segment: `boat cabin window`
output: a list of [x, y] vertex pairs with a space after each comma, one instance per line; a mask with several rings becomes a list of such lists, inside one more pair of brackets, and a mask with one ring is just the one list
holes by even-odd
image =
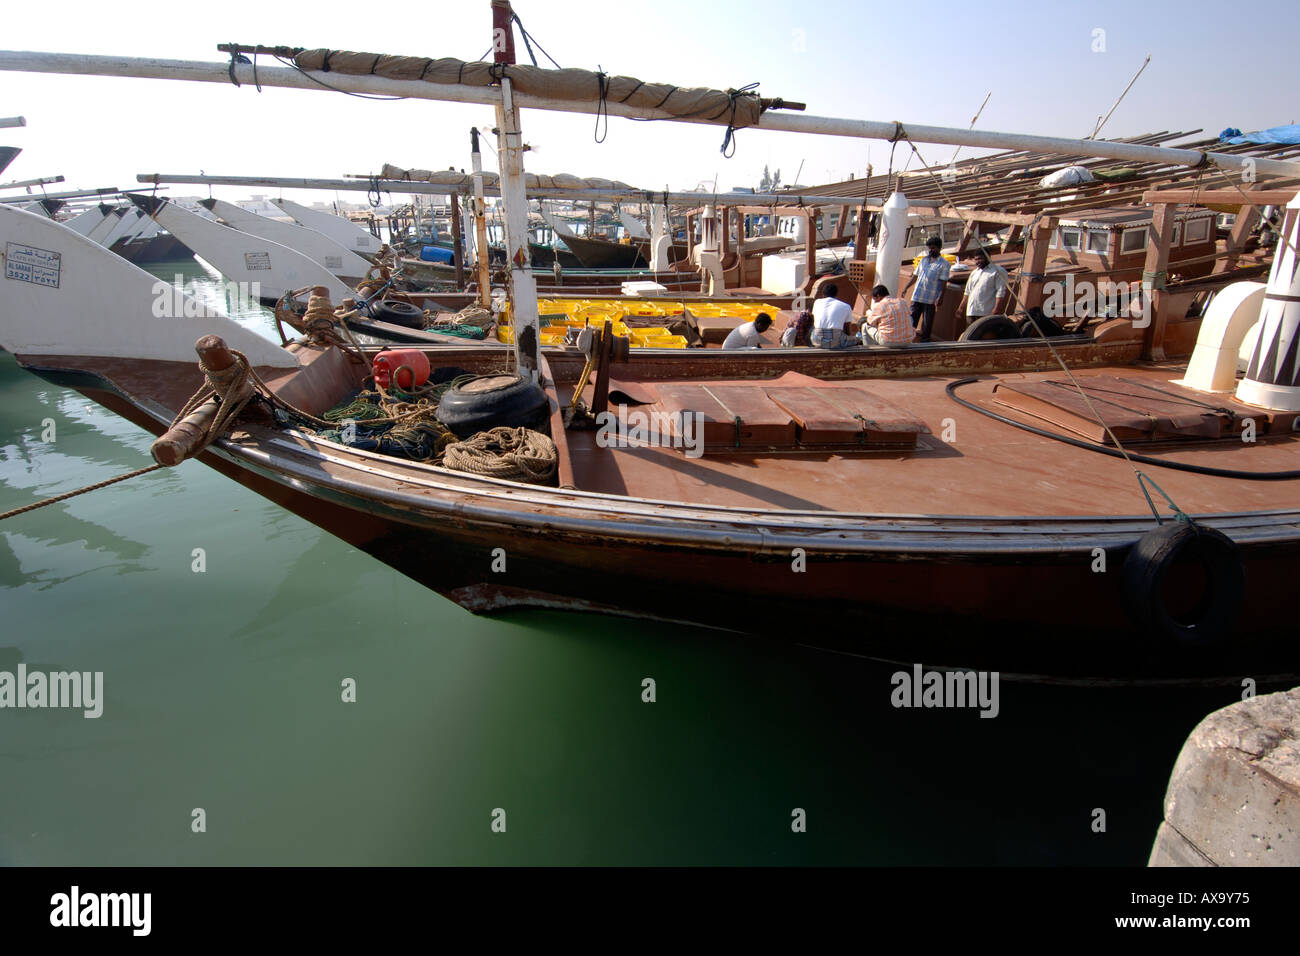
[[1066, 250], [1073, 251], [1079, 251], [1081, 247], [1081, 230], [1077, 227], [1064, 227], [1060, 230], [1061, 236], [1061, 247]]
[[1174, 226], [1171, 239], [1169, 244], [1171, 248], [1180, 245], [1182, 229], [1182, 222], [1177, 222]]
[[1124, 230], [1121, 241], [1121, 253], [1132, 253], [1144, 250], [1147, 242], [1147, 227], [1143, 226], [1139, 228], [1133, 228]]
[[939, 226], [936, 224], [928, 224], [910, 227], [908, 233], [906, 244], [908, 248], [915, 247], [924, 246], [927, 239], [933, 235], [939, 235]]
[[963, 225], [961, 222], [944, 224], [942, 228], [942, 238], [945, 244], [955, 243], [961, 240], [963, 229]]
[[1185, 228], [1185, 244], [1203, 243], [1209, 238], [1209, 219], [1205, 217], [1194, 220], [1188, 221]]
[[1109, 232], [1102, 230], [1089, 230], [1087, 242], [1087, 251], [1091, 253], [1104, 254], [1108, 252], [1109, 244]]

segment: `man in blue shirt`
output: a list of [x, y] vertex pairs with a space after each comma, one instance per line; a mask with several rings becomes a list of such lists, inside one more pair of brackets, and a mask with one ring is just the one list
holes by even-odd
[[[941, 256], [942, 240], [936, 235], [927, 240], [927, 256], [922, 258], [908, 282], [900, 294], [901, 298], [916, 282], [916, 289], [912, 296], [911, 317], [913, 323], [917, 328], [917, 342], [931, 342], [931, 331], [937, 307], [941, 305], [950, 271], [950, 264]], [[922, 319], [917, 327], [918, 318]]]

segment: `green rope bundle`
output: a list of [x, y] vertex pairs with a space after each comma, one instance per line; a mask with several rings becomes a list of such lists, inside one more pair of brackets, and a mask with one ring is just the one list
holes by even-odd
[[366, 389], [324, 413], [321, 420], [342, 425], [346, 423], [352, 428], [315, 429], [301, 425], [302, 429], [330, 441], [413, 461], [440, 463], [447, 447], [457, 442], [456, 436], [436, 420], [436, 412], [442, 396], [449, 390], [476, 377], [472, 374], [465, 374], [441, 383], [427, 383], [407, 391], [391, 384], [383, 393], [377, 389]]
[[347, 420], [352, 420], [359, 423], [368, 420], [378, 419], [387, 417], [387, 413], [383, 410], [379, 403], [380, 396], [375, 391], [363, 391], [355, 398], [324, 413], [323, 419], [332, 422], [341, 422]]
[[428, 325], [428, 330], [439, 334], [460, 337], [475, 340], [481, 340], [485, 338], [487, 333], [486, 329], [468, 325], [445, 324], [439, 325]]

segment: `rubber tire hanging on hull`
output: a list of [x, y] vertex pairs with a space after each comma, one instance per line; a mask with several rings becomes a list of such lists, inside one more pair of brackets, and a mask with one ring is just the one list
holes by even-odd
[[541, 386], [522, 376], [495, 375], [481, 376], [448, 390], [441, 399], [436, 414], [438, 421], [462, 438], [497, 427], [526, 427], [549, 433], [550, 402], [545, 391]]
[[[1139, 625], [1170, 641], [1189, 647], [1208, 648], [1221, 644], [1230, 634], [1244, 602], [1245, 574], [1237, 547], [1233, 541], [1219, 531], [1184, 521], [1174, 521], [1162, 525], [1142, 536], [1133, 546], [1125, 560], [1122, 571], [1123, 590], [1130, 614]], [[1174, 618], [1166, 604], [1164, 591], [1168, 574], [1175, 564], [1188, 560], [1201, 562], [1207, 577], [1207, 589], [1195, 609], [1184, 619]]]

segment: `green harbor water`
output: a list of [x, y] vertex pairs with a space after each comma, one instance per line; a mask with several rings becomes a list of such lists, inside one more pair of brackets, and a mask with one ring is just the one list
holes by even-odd
[[[103, 716], [87, 720], [79, 710], [0, 709], [0, 864], [217, 864], [1144, 864], [1159, 820], [1166, 779], [1186, 734], [1208, 711], [1240, 699], [1237, 687], [1162, 690], [1001, 685], [996, 719], [969, 710], [895, 709], [890, 702], [894, 665], [669, 625], [554, 612], [479, 618], [193, 461], [0, 523], [0, 670], [103, 672]], [[74, 392], [49, 385], [0, 352], [0, 512], [147, 465], [151, 436]], [[156, 275], [189, 283], [220, 304], [219, 276], [192, 261], [153, 267]], [[272, 336], [268, 313], [256, 309], [237, 318]], [[655, 680], [655, 702], [642, 701], [644, 678]], [[806, 832], [791, 828], [796, 808], [806, 815]], [[355, 681], [355, 703], [342, 700], [347, 679]], [[206, 830], [194, 833], [194, 810], [202, 808]], [[194, 571], [194, 549], [202, 549], [206, 570]]]

